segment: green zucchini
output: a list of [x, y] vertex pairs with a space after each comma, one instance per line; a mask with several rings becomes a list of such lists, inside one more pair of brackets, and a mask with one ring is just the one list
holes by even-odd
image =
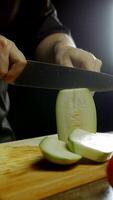
[[39, 146], [45, 158], [49, 161], [54, 163], [63, 165], [67, 165], [75, 163], [82, 158], [81, 156], [76, 154], [77, 153], [73, 153], [67, 149], [69, 148], [66, 147], [66, 143], [60, 140], [59, 141], [57, 135], [53, 136], [50, 136], [46, 137], [40, 142]]
[[109, 159], [110, 159], [111, 156], [113, 151], [113, 135], [109, 133], [93, 133], [79, 129], [75, 129], [70, 135], [68, 139], [67, 145], [69, 149], [73, 152], [91, 160], [98, 162], [104, 162]]
[[78, 89], [69, 89], [61, 90], [58, 94], [56, 101], [56, 115], [57, 133], [60, 140], [67, 141], [68, 137], [71, 133], [71, 132], [77, 128], [79, 128], [92, 132], [96, 132], [97, 128], [97, 120], [96, 109], [93, 97], [91, 94], [91, 92], [86, 88], [82, 88]]

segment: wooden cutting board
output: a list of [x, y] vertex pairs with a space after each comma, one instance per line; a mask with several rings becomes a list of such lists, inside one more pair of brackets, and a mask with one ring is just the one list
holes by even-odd
[[5, 159], [1, 153], [0, 157], [3, 160], [0, 164], [0, 200], [34, 200], [43, 199], [52, 195], [54, 195], [67, 190], [78, 187], [91, 182], [101, 179], [106, 177], [106, 163], [102, 164], [98, 164], [87, 160], [82, 160], [75, 164], [71, 166], [61, 166], [50, 163], [43, 159], [43, 157], [38, 146], [32, 146], [26, 145], [17, 147], [13, 146], [5, 145], [1, 152], [5, 151]]

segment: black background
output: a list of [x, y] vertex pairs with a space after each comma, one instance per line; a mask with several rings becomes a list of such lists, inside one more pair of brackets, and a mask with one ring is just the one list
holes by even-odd
[[[52, 0], [57, 9], [59, 18], [71, 31], [73, 37], [77, 46], [78, 47], [91, 52], [96, 56], [101, 59], [103, 63], [102, 67], [102, 71], [108, 73], [113, 74], [113, 0], [97, 0], [93, 1], [89, 0], [65, 0], [67, 1], [61, 0]], [[29, 137], [33, 137], [41, 135], [50, 134], [56, 133], [55, 108], [55, 102], [58, 91], [38, 90], [34, 89], [9, 87], [9, 90], [11, 102], [11, 107], [8, 118], [17, 136], [17, 139]], [[98, 130], [100, 132], [113, 131], [113, 92], [108, 92], [106, 93], [96, 93], [94, 97], [95, 102], [97, 110], [97, 114]]]

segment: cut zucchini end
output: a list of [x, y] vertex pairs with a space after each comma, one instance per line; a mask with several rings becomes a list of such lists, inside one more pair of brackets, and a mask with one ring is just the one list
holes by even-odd
[[97, 122], [96, 109], [93, 97], [91, 94], [91, 92], [86, 88], [81, 88], [79, 89], [69, 89], [61, 90], [58, 94], [56, 101], [56, 115], [57, 131], [59, 139], [64, 141], [66, 142], [68, 138], [68, 137], [76, 128], [80, 128], [91, 132], [96, 132], [97, 128]]

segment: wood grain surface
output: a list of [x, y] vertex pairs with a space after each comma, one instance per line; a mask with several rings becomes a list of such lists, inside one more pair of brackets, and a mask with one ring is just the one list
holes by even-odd
[[[0, 200], [34, 200], [43, 199], [51, 196], [75, 188], [77, 188], [86, 184], [89, 183], [102, 179], [106, 177], [106, 163], [102, 164], [92, 162], [88, 160], [83, 159], [76, 164], [69, 166], [61, 166], [50, 163], [45, 160], [44, 160], [43, 156], [40, 151], [38, 146], [35, 146], [35, 150], [34, 151], [34, 146], [30, 145], [30, 147], [27, 143], [27, 150], [27, 154], [23, 153], [25, 152], [26, 147], [22, 142], [22, 146], [20, 145], [15, 151], [13, 146], [17, 146], [16, 145], [12, 145], [13, 153], [14, 156], [14, 150], [16, 154], [17, 155], [19, 155], [19, 160], [23, 160], [22, 165], [20, 164], [18, 167], [18, 161], [17, 163], [13, 165], [13, 170], [10, 171], [10, 173], [0, 173]], [[16, 151], [24, 152], [22, 153], [24, 154], [20, 153], [20, 154], [16, 152]], [[9, 165], [11, 165], [11, 160], [9, 160]], [[5, 147], [8, 146], [5, 143]], [[26, 158], [25, 160], [25, 154], [26, 155], [27, 160]], [[16, 159], [17, 161], [18, 159], [16, 155]], [[11, 157], [11, 153], [10, 151], [10, 155]], [[17, 170], [14, 169], [16, 168]]]

